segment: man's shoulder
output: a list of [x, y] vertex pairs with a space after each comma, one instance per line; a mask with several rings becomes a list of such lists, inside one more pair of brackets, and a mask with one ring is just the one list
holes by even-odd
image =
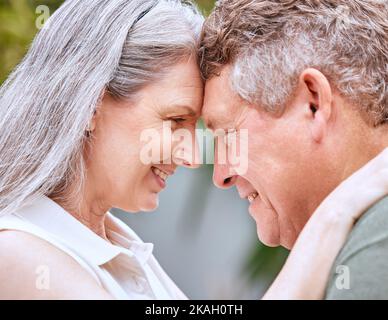
[[372, 244], [388, 238], [388, 197], [385, 197], [367, 210], [355, 225], [337, 259], [340, 261], [344, 261], [348, 259], [354, 254]]
[[327, 288], [326, 295], [326, 299], [388, 299], [388, 198], [387, 196], [367, 210], [355, 225], [346, 243], [337, 258], [333, 266]]

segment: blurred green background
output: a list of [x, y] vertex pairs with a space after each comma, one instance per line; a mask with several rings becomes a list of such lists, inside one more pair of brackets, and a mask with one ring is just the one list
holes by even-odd
[[[12, 70], [20, 61], [26, 52], [34, 36], [38, 31], [35, 23], [37, 18], [40, 14], [36, 10], [39, 5], [45, 5], [49, 7], [52, 14], [64, 1], [54, 0], [0, 0], [0, 85]], [[252, 290], [258, 299], [276, 275], [284, 262], [288, 252], [281, 248], [269, 248], [258, 242], [253, 225], [250, 230], [252, 239], [250, 247], [244, 249], [247, 253], [244, 257], [244, 261], [238, 266], [240, 277], [251, 289], [257, 287], [261, 290]], [[210, 202], [209, 195], [213, 187], [211, 182], [212, 166], [207, 165], [197, 170], [190, 183], [190, 196], [184, 199], [185, 217], [186, 223], [181, 226], [192, 233], [198, 232], [206, 214], [206, 205]], [[210, 12], [214, 4], [214, 0], [197, 0], [196, 2], [202, 11], [206, 15]], [[193, 293], [192, 298], [239, 298], [234, 295], [221, 296], [216, 294], [204, 296]], [[217, 250], [222, 250], [222, 243], [218, 243]], [[170, 259], [161, 257], [168, 264]], [[190, 274], [190, 270], [183, 270], [184, 273]], [[141, 228], [141, 222], [134, 221], [134, 225], [139, 223]], [[185, 288], [184, 279], [180, 284]], [[213, 280], [223, 282], [223, 278]], [[190, 286], [186, 285], [187, 290], [190, 291]], [[235, 201], [241, 201], [236, 197]], [[158, 251], [154, 252], [158, 257]], [[147, 232], [143, 233], [147, 237]], [[242, 211], [241, 215], [246, 214]]]

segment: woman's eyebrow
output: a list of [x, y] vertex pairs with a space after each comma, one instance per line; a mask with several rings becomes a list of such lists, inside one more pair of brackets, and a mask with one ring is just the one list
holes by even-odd
[[199, 115], [193, 108], [187, 105], [173, 104], [174, 105], [169, 105], [162, 108], [164, 114], [181, 115], [187, 115], [191, 117], [198, 117]]

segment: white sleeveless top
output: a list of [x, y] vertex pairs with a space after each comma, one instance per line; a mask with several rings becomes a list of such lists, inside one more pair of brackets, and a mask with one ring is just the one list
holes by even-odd
[[5, 229], [23, 231], [43, 239], [72, 257], [95, 278], [97, 283], [116, 299], [187, 299], [162, 269], [152, 254], [153, 244], [143, 242], [128, 226], [108, 212], [106, 214], [105, 225], [107, 237], [111, 242], [104, 240], [80, 222], [55, 202], [46, 196], [38, 195], [32, 202], [13, 213], [0, 216], [0, 231]]

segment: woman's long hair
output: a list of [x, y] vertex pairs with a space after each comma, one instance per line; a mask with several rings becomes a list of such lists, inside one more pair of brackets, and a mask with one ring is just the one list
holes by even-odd
[[118, 99], [130, 99], [136, 91], [149, 82], [153, 81], [178, 60], [195, 54], [203, 18], [192, 4], [175, 0], [67, 0], [54, 14], [35, 38], [27, 55], [0, 88], [0, 212], [4, 214], [16, 210], [30, 197], [40, 194], [60, 194], [76, 183], [75, 193], [81, 192], [85, 175], [85, 163], [83, 157], [83, 147], [87, 140], [84, 133], [105, 90]]

